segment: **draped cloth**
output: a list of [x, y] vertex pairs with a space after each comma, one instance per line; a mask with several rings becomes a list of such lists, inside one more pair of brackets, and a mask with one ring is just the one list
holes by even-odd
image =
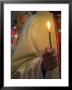
[[[14, 78], [18, 79], [16, 78], [21, 79], [43, 79], [43, 75], [41, 67], [42, 59], [43, 61], [42, 57], [42, 53], [43, 54], [46, 47], [50, 47], [49, 42], [48, 29], [46, 24], [48, 20], [52, 23], [51, 26], [52, 31], [51, 35], [52, 47], [55, 48], [56, 52], [57, 50], [57, 45], [55, 32], [55, 28], [53, 14], [52, 14], [48, 12], [38, 12], [38, 13], [34, 15], [26, 21], [26, 22], [23, 27], [22, 33], [20, 37], [19, 41], [13, 56], [12, 58], [11, 65], [11, 76], [12, 80]], [[59, 78], [59, 71], [57, 66], [56, 68], [55, 68], [51, 71], [47, 71], [45, 75], [45, 78], [48, 79], [52, 79], [52, 78], [54, 79]]]

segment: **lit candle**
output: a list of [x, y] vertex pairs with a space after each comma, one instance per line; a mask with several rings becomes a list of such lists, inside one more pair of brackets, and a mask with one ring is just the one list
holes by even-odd
[[50, 48], [52, 48], [51, 37], [51, 32], [50, 34], [51, 30], [51, 25], [49, 21], [48, 20], [47, 24], [49, 37]]

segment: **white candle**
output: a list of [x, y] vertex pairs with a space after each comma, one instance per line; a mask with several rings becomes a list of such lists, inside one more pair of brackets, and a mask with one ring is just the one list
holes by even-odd
[[51, 25], [49, 21], [48, 20], [47, 24], [49, 37], [50, 48], [52, 48], [51, 39], [51, 32], [50, 34], [51, 29]]

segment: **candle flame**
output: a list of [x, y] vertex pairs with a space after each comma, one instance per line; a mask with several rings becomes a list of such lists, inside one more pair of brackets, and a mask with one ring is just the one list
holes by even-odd
[[51, 25], [49, 21], [48, 20], [47, 25], [48, 29], [52, 28], [51, 27]]

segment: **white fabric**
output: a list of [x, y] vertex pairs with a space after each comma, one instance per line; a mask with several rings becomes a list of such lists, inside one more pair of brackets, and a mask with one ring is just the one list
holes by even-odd
[[[38, 13], [30, 18], [26, 23], [24, 26], [23, 31], [20, 38], [18, 45], [12, 59], [12, 68], [11, 66], [12, 72], [11, 70], [12, 74], [12, 78], [16, 78], [29, 79], [41, 79], [43, 78], [43, 74], [41, 69], [42, 55], [43, 54], [46, 47], [50, 47], [49, 42], [48, 32], [48, 28], [47, 28], [46, 24], [48, 20], [51, 21], [52, 25], [51, 28], [52, 30], [51, 35], [52, 43], [52, 47], [55, 48], [56, 52], [57, 50], [56, 40], [55, 29], [53, 15], [51, 13], [47, 12], [42, 12]], [[48, 71], [45, 77], [45, 78], [49, 78], [49, 76], [51, 76], [50, 78], [59, 78], [59, 74], [58, 69], [56, 69], [52, 71]]]

